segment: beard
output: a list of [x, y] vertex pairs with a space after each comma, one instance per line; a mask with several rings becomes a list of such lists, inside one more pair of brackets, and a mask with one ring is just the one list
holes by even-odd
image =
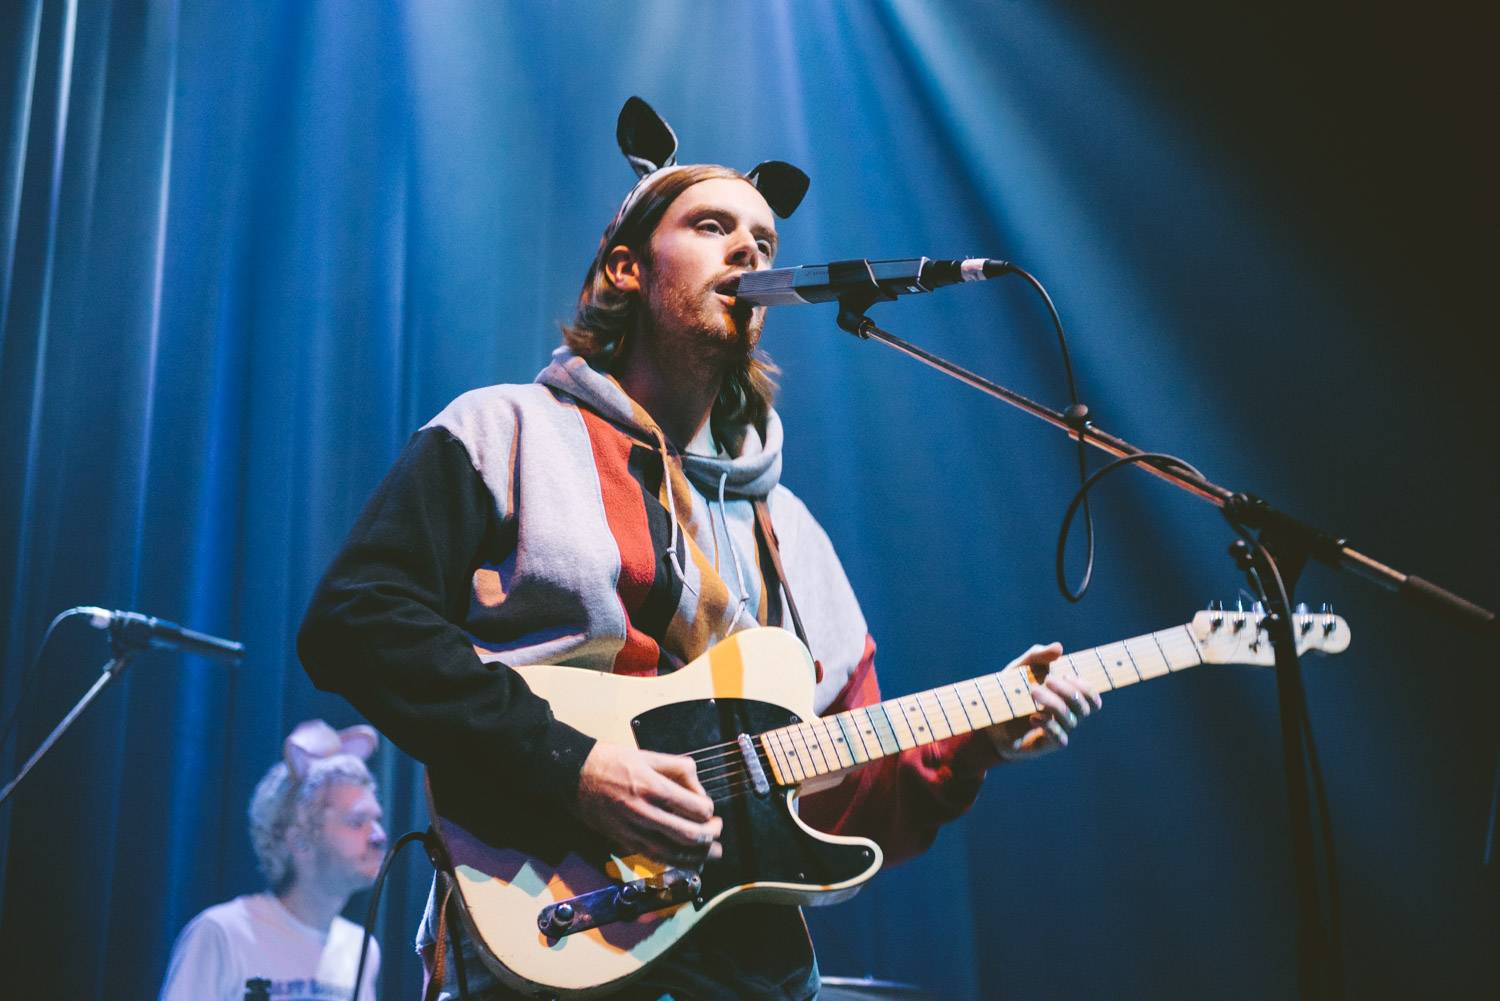
[[730, 308], [714, 290], [723, 280], [722, 276], [698, 285], [681, 285], [660, 281], [649, 282], [643, 302], [646, 312], [644, 319], [664, 357], [691, 357], [713, 362], [730, 368], [746, 365], [759, 341], [764, 322], [765, 309], [737, 302]]

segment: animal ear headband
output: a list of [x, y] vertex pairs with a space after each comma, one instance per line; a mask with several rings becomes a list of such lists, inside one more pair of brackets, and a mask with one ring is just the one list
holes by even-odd
[[305, 779], [314, 761], [342, 754], [350, 754], [362, 760], [368, 759], [377, 747], [379, 738], [375, 730], [367, 725], [356, 725], [337, 732], [322, 719], [301, 722], [284, 741], [283, 750], [284, 759], [292, 774], [299, 779]]
[[[649, 180], [663, 171], [677, 169], [678, 138], [665, 120], [642, 98], [631, 96], [622, 108], [617, 123], [617, 142], [640, 180], [628, 195], [606, 233], [612, 234], [646, 188]], [[771, 159], [758, 164], [745, 175], [779, 217], [788, 218], [800, 204], [809, 187], [810, 179], [802, 170], [786, 162]]]

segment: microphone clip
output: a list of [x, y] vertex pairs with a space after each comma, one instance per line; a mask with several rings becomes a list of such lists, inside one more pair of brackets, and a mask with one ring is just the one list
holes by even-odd
[[116, 614], [111, 619], [107, 628], [110, 646], [115, 658], [123, 663], [125, 659], [131, 655], [146, 651], [154, 646], [154, 624], [148, 617], [126, 614]]
[[882, 288], [876, 279], [868, 259], [831, 262], [828, 269], [830, 283], [848, 289], [836, 298], [840, 307], [837, 319], [838, 326], [861, 339], [869, 339], [869, 328], [873, 323], [864, 312], [877, 302], [896, 299], [896, 295]]

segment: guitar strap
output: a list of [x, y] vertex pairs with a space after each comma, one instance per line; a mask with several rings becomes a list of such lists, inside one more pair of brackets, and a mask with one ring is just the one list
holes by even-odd
[[[767, 502], [764, 497], [752, 498], [755, 513], [758, 541], [771, 568], [776, 579], [767, 586], [768, 599], [772, 602], [778, 618], [777, 625], [782, 625], [780, 594], [784, 594], [786, 609], [790, 614], [795, 633], [804, 646], [811, 648], [780, 558], [778, 542], [770, 516]], [[816, 682], [822, 682], [823, 668], [821, 661], [814, 659]]]

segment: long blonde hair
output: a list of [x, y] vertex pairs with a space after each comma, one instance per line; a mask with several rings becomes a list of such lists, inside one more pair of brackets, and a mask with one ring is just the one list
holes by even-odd
[[[639, 321], [640, 299], [636, 294], [622, 292], [608, 281], [604, 263], [613, 247], [624, 245], [649, 266], [651, 237], [673, 201], [688, 188], [704, 180], [722, 178], [748, 180], [741, 172], [721, 165], [699, 164], [668, 168], [646, 178], [643, 189], [635, 192], [626, 212], [607, 229], [584, 279], [573, 322], [562, 326], [566, 346], [598, 369], [608, 372], [621, 355], [622, 346]], [[734, 427], [750, 423], [763, 435], [776, 387], [774, 377], [779, 369], [759, 350], [752, 352], [725, 377], [711, 412], [711, 426], [724, 439], [734, 439]]]

